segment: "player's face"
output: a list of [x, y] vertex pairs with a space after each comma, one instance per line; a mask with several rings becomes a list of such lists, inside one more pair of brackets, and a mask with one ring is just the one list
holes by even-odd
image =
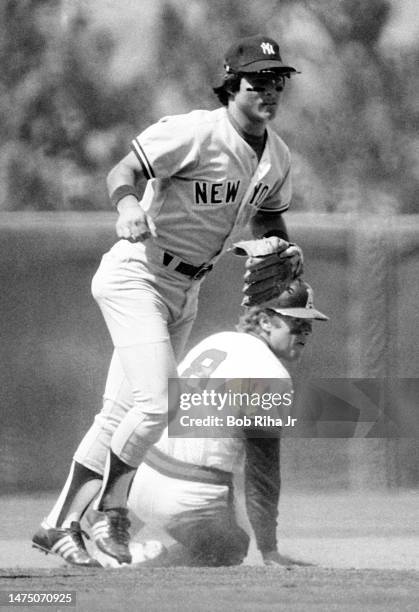
[[234, 103], [247, 120], [253, 123], [265, 123], [275, 117], [277, 111], [280, 95], [283, 89], [285, 78], [273, 72], [271, 73], [253, 73], [242, 77], [240, 83], [240, 88], [235, 96]]
[[288, 361], [295, 361], [299, 360], [304, 350], [306, 344], [312, 332], [312, 324], [310, 320], [290, 317], [284, 317], [274, 316], [271, 318], [272, 326], [270, 333], [269, 342], [272, 350], [278, 357]]

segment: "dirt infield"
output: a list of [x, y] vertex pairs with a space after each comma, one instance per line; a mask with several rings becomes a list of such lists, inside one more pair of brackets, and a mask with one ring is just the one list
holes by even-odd
[[[279, 542], [281, 552], [315, 563], [316, 567], [302, 567], [289, 570], [262, 567], [257, 551], [252, 547], [245, 565], [238, 568], [167, 568], [149, 567], [83, 571], [63, 565], [60, 559], [40, 554], [30, 548], [30, 539], [40, 520], [51, 505], [54, 495], [0, 497], [2, 516], [0, 534], [0, 591], [56, 590], [76, 591], [78, 611], [108, 610], [113, 612], [137, 610], [142, 611], [248, 611], [281, 610], [290, 611], [351, 611], [416, 610], [419, 597], [419, 531], [417, 525], [418, 492], [389, 493], [345, 492], [333, 494], [305, 494], [283, 490], [280, 508]], [[36, 606], [37, 610], [70, 610], [74, 608]], [[0, 610], [12, 610], [0, 605]]]
[[[416, 610], [419, 593], [418, 576], [416, 572], [373, 570], [330, 570], [318, 568], [300, 568], [296, 570], [279, 570], [257, 567], [242, 567], [238, 568], [181, 568], [129, 570], [83, 571], [70, 569], [64, 570], [27, 570], [13, 574], [3, 569], [0, 575], [0, 590], [75, 591], [78, 611], [94, 612], [98, 611], [191, 612], [207, 612], [226, 611], [233, 612], [283, 610], [288, 612], [307, 611], [360, 611], [364, 612], [390, 610]], [[36, 610], [48, 610], [59, 609], [52, 607], [36, 607]]]

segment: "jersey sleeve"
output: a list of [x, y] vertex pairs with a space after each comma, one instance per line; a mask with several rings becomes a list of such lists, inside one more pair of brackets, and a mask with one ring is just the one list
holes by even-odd
[[161, 178], [167, 178], [180, 173], [186, 169], [195, 166], [198, 162], [199, 149], [194, 121], [190, 116], [186, 115], [165, 117], [149, 127], [134, 139], [130, 144], [142, 167], [146, 179]]
[[[280, 428], [274, 425], [248, 427], [244, 430], [245, 440], [245, 497], [247, 514], [255, 535], [257, 546], [262, 553], [276, 550], [277, 546], [276, 532], [277, 528], [278, 505], [280, 492]], [[287, 372], [276, 359], [270, 363], [266, 363], [266, 371], [273, 379], [251, 379], [249, 387], [252, 393], [256, 392], [260, 400], [258, 415], [263, 414], [275, 418], [283, 416], [282, 408], [288, 413], [292, 399], [292, 382]], [[275, 392], [277, 401], [279, 397], [278, 391], [281, 395], [281, 400], [276, 408], [273, 401]], [[287, 405], [282, 407], [283, 400]]]
[[258, 549], [263, 553], [277, 549], [277, 539], [276, 535], [277, 527], [278, 508], [280, 489], [280, 468], [279, 464], [280, 446], [279, 438], [254, 438], [250, 437], [245, 440], [245, 497], [247, 514], [255, 536]]

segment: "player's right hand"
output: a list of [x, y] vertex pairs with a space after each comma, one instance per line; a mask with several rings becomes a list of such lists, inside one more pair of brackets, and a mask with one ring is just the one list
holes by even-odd
[[118, 204], [119, 217], [116, 224], [116, 232], [119, 238], [123, 238], [132, 242], [141, 242], [155, 235], [155, 231], [150, 226], [148, 222], [147, 217], [139, 202], [135, 197], [127, 196]]
[[313, 564], [284, 555], [281, 555], [278, 551], [274, 550], [262, 554], [264, 565], [291, 568], [297, 566], [312, 566]]

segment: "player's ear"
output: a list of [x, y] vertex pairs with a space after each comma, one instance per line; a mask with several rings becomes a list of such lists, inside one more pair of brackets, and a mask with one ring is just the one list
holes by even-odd
[[234, 100], [235, 96], [235, 92], [230, 88], [231, 87], [225, 86], [224, 92], [225, 94], [225, 98], [227, 102], [227, 105], [229, 100]]
[[239, 75], [231, 75], [226, 79], [224, 84], [224, 88], [228, 96], [234, 99], [236, 93], [240, 90], [241, 76]]

